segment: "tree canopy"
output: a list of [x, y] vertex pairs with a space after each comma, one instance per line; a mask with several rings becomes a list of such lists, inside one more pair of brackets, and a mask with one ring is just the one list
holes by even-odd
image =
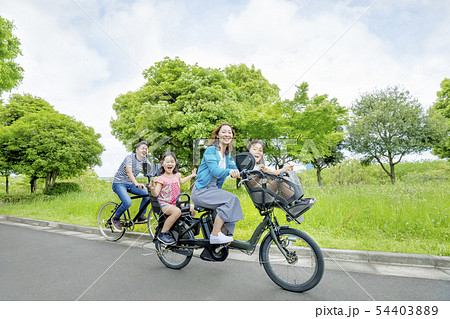
[[403, 156], [409, 153], [420, 152], [430, 148], [431, 127], [429, 121], [416, 98], [412, 97], [410, 93], [396, 86], [363, 94], [353, 104], [351, 109], [353, 114], [348, 130], [348, 137], [347, 142], [350, 150], [365, 156], [366, 163], [374, 160], [380, 164], [382, 168], [390, 178], [392, 183], [395, 183], [395, 171], [394, 166], [402, 160]]
[[53, 185], [57, 177], [69, 177], [77, 175], [87, 168], [101, 164], [100, 156], [103, 151], [103, 147], [98, 141], [100, 135], [95, 133], [93, 129], [70, 117], [54, 110], [52, 106], [42, 99], [33, 97], [29, 95], [13, 95], [8, 105], [0, 106], [0, 116], [2, 127], [0, 134], [0, 158], [4, 174], [13, 172], [23, 174], [30, 178], [31, 191], [34, 192], [36, 188], [36, 179], [41, 178], [46, 178], [46, 189]]
[[[192, 164], [194, 140], [207, 139], [218, 123], [227, 122], [234, 127], [238, 135], [238, 145], [246, 137], [244, 119], [253, 111], [253, 107], [271, 100], [273, 95], [277, 96], [278, 88], [267, 81], [258, 70], [250, 69], [244, 65], [230, 66], [224, 70], [201, 67], [197, 65], [189, 65], [177, 58], [171, 59], [166, 57], [163, 61], [158, 62], [153, 66], [143, 72], [147, 81], [141, 88], [136, 91], [120, 95], [115, 101], [113, 108], [117, 116], [111, 120], [112, 133], [132, 151], [135, 141], [145, 139], [150, 142], [150, 155], [157, 161], [163, 152], [169, 149], [175, 151], [182, 168], [190, 169]], [[244, 76], [247, 80], [243, 81]]]
[[440, 136], [438, 137], [433, 149], [433, 154], [437, 155], [441, 158], [450, 158], [450, 79], [446, 78], [440, 83], [441, 91], [437, 91], [437, 100], [429, 111], [430, 117], [434, 119], [434, 123], [437, 127], [437, 129], [440, 133]]
[[342, 159], [342, 155], [338, 150], [337, 145], [341, 143], [344, 139], [345, 135], [343, 131], [343, 127], [347, 122], [347, 110], [339, 104], [335, 98], [329, 98], [327, 94], [320, 95], [308, 96], [309, 85], [305, 82], [298, 86], [293, 99], [284, 101], [281, 107], [281, 113], [284, 119], [285, 135], [294, 142], [290, 145], [288, 152], [298, 159], [305, 163], [311, 163], [317, 171], [318, 184], [322, 187], [322, 179], [320, 173], [323, 169], [330, 165], [335, 164]]
[[9, 91], [19, 85], [23, 78], [23, 68], [14, 61], [17, 57], [17, 56], [22, 54], [20, 48], [20, 40], [13, 34], [14, 24], [10, 21], [0, 16], [0, 97], [3, 92]]

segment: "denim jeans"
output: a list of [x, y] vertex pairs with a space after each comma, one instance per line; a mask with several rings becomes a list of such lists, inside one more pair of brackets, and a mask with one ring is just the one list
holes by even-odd
[[[115, 218], [120, 218], [125, 211], [132, 205], [132, 201], [130, 197], [129, 193], [136, 195], [147, 195], [148, 193], [147, 189], [140, 189], [133, 184], [113, 183], [112, 185], [112, 189], [118, 196], [122, 202], [122, 203], [117, 210], [115, 214]], [[149, 197], [143, 197], [140, 206], [139, 210], [150, 201]], [[142, 216], [145, 216], [146, 209], [142, 212]]]

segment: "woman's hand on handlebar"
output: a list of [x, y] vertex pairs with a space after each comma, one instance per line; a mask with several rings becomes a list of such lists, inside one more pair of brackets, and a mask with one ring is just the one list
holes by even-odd
[[231, 170], [230, 172], [230, 176], [233, 178], [241, 178], [239, 170], [235, 169], [236, 170]]

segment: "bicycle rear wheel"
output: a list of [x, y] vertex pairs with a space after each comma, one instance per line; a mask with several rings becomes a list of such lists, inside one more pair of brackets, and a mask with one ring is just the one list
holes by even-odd
[[267, 274], [277, 285], [286, 290], [297, 292], [301, 292], [309, 290], [316, 286], [320, 281], [324, 272], [324, 262], [322, 253], [319, 247], [311, 237], [304, 233], [296, 229], [288, 228], [284, 228], [279, 230], [280, 235], [278, 239], [286, 256], [284, 256], [270, 234], [265, 237], [260, 248], [260, 260]]
[[[98, 214], [98, 226], [103, 237], [109, 241], [116, 241], [120, 239], [124, 234], [126, 230], [124, 226], [121, 231], [116, 231], [113, 227], [111, 219], [116, 211], [119, 204], [112, 202], [106, 202], [101, 208]], [[124, 216], [127, 213], [125, 212]]]
[[[155, 246], [158, 257], [165, 266], [172, 269], [180, 269], [186, 266], [190, 261], [193, 255], [193, 248], [185, 248], [177, 244], [173, 246], [169, 246], [162, 244], [159, 240], [155, 240]], [[177, 233], [182, 233], [186, 228], [185, 224], [181, 225], [177, 225], [171, 229], [172, 234], [178, 237]], [[194, 236], [191, 230], [189, 230], [181, 236], [181, 238], [188, 239], [193, 239]]]

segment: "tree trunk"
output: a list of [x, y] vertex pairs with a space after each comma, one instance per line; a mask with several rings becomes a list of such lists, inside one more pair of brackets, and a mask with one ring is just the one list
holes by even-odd
[[322, 183], [321, 170], [323, 169], [320, 169], [316, 168], [317, 178], [318, 183], [319, 187], [323, 188], [321, 187], [323, 187]]
[[51, 185], [49, 186], [53, 186], [55, 183], [58, 175], [58, 171], [54, 171], [52, 174]]
[[45, 180], [45, 190], [47, 191], [50, 187], [50, 182], [51, 178], [50, 173], [48, 173]]
[[388, 171], [386, 167], [385, 167], [380, 159], [381, 158], [379, 158], [375, 156], [375, 158], [379, 164], [380, 164], [382, 168], [390, 178], [392, 184], [395, 184], [395, 172], [394, 167], [396, 163], [395, 164], [390, 156], [389, 157], [389, 161], [390, 171]]
[[32, 177], [32, 178], [30, 182], [31, 193], [33, 193], [33, 195], [36, 191], [36, 183], [38, 178], [36, 177]]
[[6, 194], [9, 194], [9, 176], [5, 176], [6, 178], [6, 183], [5, 181], [6, 185]]
[[45, 184], [45, 190], [47, 190], [51, 188], [55, 183], [58, 175], [57, 171], [53, 171], [49, 173], [48, 173], [46, 177]]
[[390, 173], [389, 175], [391, 179], [391, 183], [394, 184], [395, 184], [396, 180], [395, 175], [395, 164], [391, 163], [390, 164]]

